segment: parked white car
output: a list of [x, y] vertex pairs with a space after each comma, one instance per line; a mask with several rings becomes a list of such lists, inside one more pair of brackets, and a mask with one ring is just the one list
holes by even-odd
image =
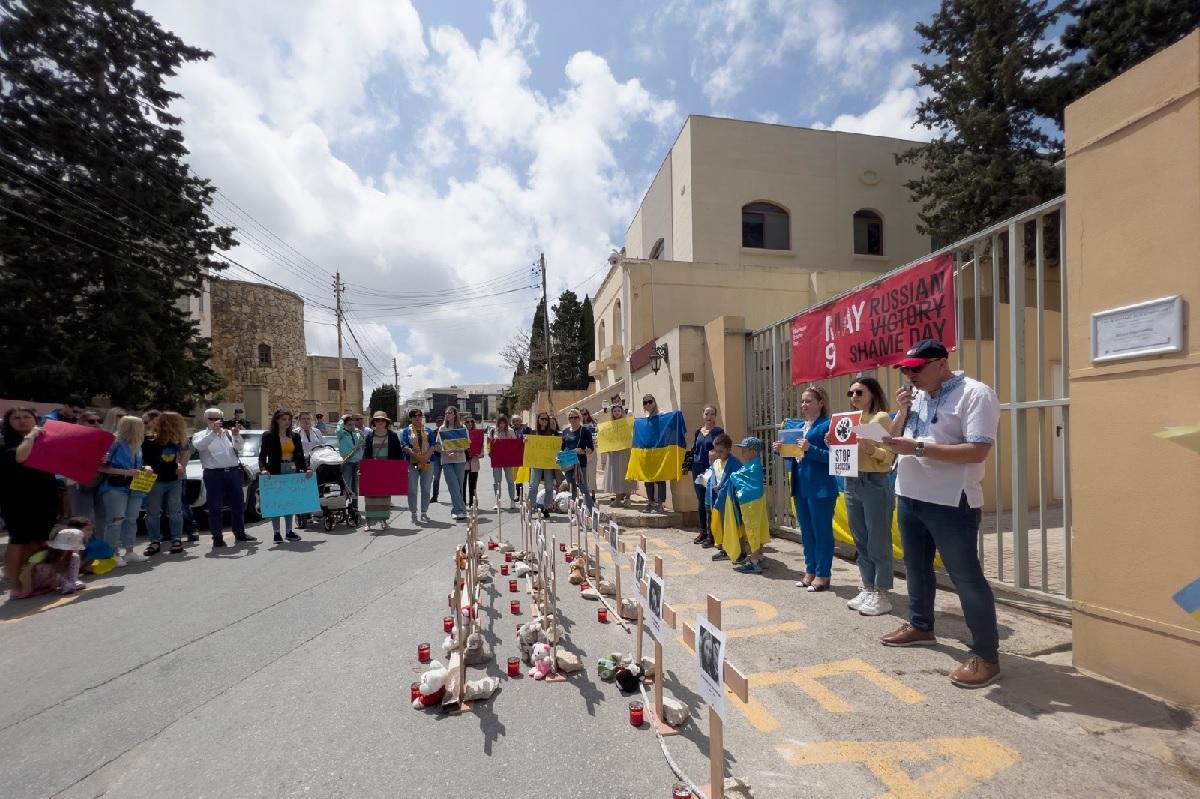
[[[243, 487], [245, 499], [245, 521], [258, 521], [261, 517], [261, 509], [258, 496], [258, 457], [264, 429], [242, 431], [243, 445], [240, 459], [244, 470]], [[193, 510], [193, 515], [197, 522], [197, 526], [203, 528], [206, 522], [202, 521], [207, 509], [207, 499], [202, 478], [202, 465], [198, 457], [193, 454], [186, 467], [184, 500]]]

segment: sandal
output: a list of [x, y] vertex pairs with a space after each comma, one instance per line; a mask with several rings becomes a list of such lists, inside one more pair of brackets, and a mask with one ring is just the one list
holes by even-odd
[[184, 550], [182, 540], [177, 539], [172, 541], [171, 547], [169, 551], [170, 554], [180, 554], [184, 553]]
[[144, 551], [144, 556], [151, 556], [159, 554], [161, 551], [161, 543], [156, 541], [150, 543], [148, 547]]

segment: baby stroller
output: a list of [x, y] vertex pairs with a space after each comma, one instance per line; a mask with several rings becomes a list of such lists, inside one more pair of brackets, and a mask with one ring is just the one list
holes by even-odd
[[310, 454], [310, 465], [318, 482], [319, 502], [322, 509], [322, 520], [325, 531], [331, 531], [336, 524], [342, 523], [350, 527], [356, 527], [359, 522], [357, 506], [357, 497], [350, 491], [343, 478], [342, 457], [336, 448], [326, 445], [321, 445], [313, 448]]

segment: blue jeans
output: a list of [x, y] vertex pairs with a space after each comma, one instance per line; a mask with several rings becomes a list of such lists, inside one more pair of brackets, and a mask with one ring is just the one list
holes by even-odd
[[514, 471], [512, 467], [492, 468], [494, 488], [498, 505], [500, 497], [500, 490], [502, 481], [506, 481], [509, 500], [515, 502], [517, 498], [517, 494], [514, 482]]
[[342, 478], [347, 490], [357, 497], [359, 485], [359, 461], [353, 461], [342, 464]]
[[857, 561], [863, 587], [889, 591], [893, 586], [893, 562], [892, 523], [895, 500], [891, 478], [889, 473], [861, 472], [857, 478], [846, 478], [844, 494], [850, 528], [858, 552]]
[[[287, 533], [293, 532], [293, 518], [290, 513], [282, 517], [275, 516], [270, 518], [274, 536], [280, 536], [280, 519], [284, 519], [284, 526]], [[291, 462], [284, 462], [280, 464], [280, 475], [283, 475], [295, 473], [295, 465]], [[260, 481], [268, 478], [264, 477], [260, 477]]]
[[[530, 503], [536, 503], [539, 485], [544, 481], [546, 494], [545, 496], [547, 509], [553, 505], [557, 487], [554, 483], [555, 469], [541, 469], [533, 468], [531, 472], [531, 478], [529, 486], [529, 499]], [[538, 504], [537, 508], [542, 508], [542, 504]]]
[[[422, 471], [410, 463], [409, 469], [408, 492], [408, 503], [411, 514], [416, 517], [418, 513], [423, 515], [427, 513], [430, 502], [432, 478], [433, 476], [432, 469]], [[417, 505], [418, 497], [418, 490], [420, 495], [420, 506]]]
[[432, 482], [432, 498], [435, 502], [439, 493], [442, 470], [442, 465], [439, 457], [433, 457], [431, 460]]
[[710, 518], [706, 506], [706, 496], [707, 486], [693, 483], [698, 503], [698, 515], [699, 527], [702, 534], [706, 535], [710, 535]]
[[934, 629], [934, 602], [936, 587], [933, 565], [935, 554], [939, 554], [959, 595], [964, 617], [972, 638], [968, 651], [991, 663], [998, 662], [998, 631], [994, 595], [978, 560], [977, 541], [982, 509], [970, 508], [964, 492], [957, 508], [901, 497], [898, 502], [898, 520], [903, 548], [909, 601], [909, 621], [915, 627], [926, 632]]
[[572, 498], [576, 497], [577, 491], [582, 492], [585, 498], [587, 507], [590, 514], [593, 507], [593, 495], [589, 491], [585, 466], [571, 469], [566, 472], [566, 477], [571, 493]]
[[806, 573], [827, 579], [831, 574], [834, 545], [832, 523], [837, 497], [825, 498], [809, 498], [793, 495], [798, 520], [801, 530]]
[[111, 490], [103, 494], [106, 522], [103, 535], [103, 540], [116, 550], [120, 547], [132, 548], [135, 543], [137, 527], [137, 519], [146, 495], [139, 492]]
[[165, 501], [171, 541], [181, 541], [183, 532], [182, 499], [184, 480], [176, 480], [165, 482], [157, 480], [146, 498], [146, 525], [149, 538], [151, 542], [161, 542], [162, 510]]
[[446, 483], [450, 496], [453, 516], [465, 516], [467, 512], [463, 492], [466, 463], [445, 463], [441, 465], [441, 470], [446, 479]]
[[236, 538], [245, 537], [244, 518], [245, 497], [243, 491], [243, 469], [240, 467], [204, 469], [202, 474], [207, 501], [207, 511], [209, 528], [214, 540], [222, 540], [222, 512], [225, 505], [229, 506], [232, 530]]

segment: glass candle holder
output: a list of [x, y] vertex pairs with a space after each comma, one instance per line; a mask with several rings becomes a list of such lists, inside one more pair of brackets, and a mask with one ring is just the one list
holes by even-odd
[[628, 707], [629, 713], [629, 723], [635, 727], [641, 727], [644, 723], [644, 710], [643, 703], [639, 701], [634, 701], [629, 703]]
[[509, 586], [509, 592], [517, 592], [518, 588], [518, 580], [510, 580], [508, 584]]
[[447, 617], [443, 618], [443, 626], [444, 632], [448, 633], [452, 632], [454, 625], [454, 621], [453, 617]]
[[510, 657], [507, 661], [507, 673], [509, 677], [515, 677], [519, 676], [520, 668], [520, 660], [516, 657]]
[[607, 623], [607, 609], [603, 607], [599, 607], [597, 610], [597, 618], [598, 622], [603, 624]]
[[521, 615], [521, 604], [519, 600], [512, 600], [510, 604], [510, 608], [512, 615]]
[[422, 643], [418, 645], [418, 659], [420, 663], [426, 663], [430, 662], [430, 643]]

